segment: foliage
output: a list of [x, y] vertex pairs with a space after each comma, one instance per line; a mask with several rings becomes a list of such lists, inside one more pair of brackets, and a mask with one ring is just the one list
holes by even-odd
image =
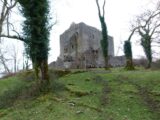
[[106, 23], [105, 24], [104, 18], [101, 18], [101, 23], [102, 33], [102, 37], [101, 44], [104, 57], [108, 57], [108, 35]]
[[5, 78], [0, 81], [0, 109], [11, 106], [12, 104], [13, 106], [14, 101], [16, 101], [18, 97], [22, 92], [22, 91], [25, 87], [29, 85], [29, 84], [26, 83], [26, 81], [18, 80], [20, 79], [16, 76], [12, 77], [10, 76], [9, 78]]
[[126, 58], [132, 58], [132, 53], [131, 42], [129, 41], [125, 41], [124, 47], [124, 51]]
[[18, 0], [21, 6], [22, 6], [22, 10], [21, 11], [24, 17], [26, 18], [24, 22], [23, 27], [25, 41], [26, 53], [28, 53], [32, 61], [32, 63], [35, 69], [37, 80], [38, 78], [39, 69], [41, 70], [42, 78], [43, 79], [48, 79], [48, 75], [47, 77], [48, 71], [48, 65], [47, 60], [48, 62], [49, 41], [49, 33], [50, 29], [49, 22], [49, 9], [48, 0]]
[[62, 77], [72, 72], [68, 70], [54, 70], [54, 75], [59, 76], [57, 77]]
[[152, 59], [152, 54], [151, 43], [152, 43], [151, 39], [152, 39], [150, 35], [149, 34], [149, 30], [148, 33], [146, 29], [146, 33], [142, 33], [140, 30], [139, 33], [140, 34], [142, 38], [141, 39], [141, 44], [143, 48], [148, 61], [148, 65], [147, 68], [150, 68], [151, 67]]
[[132, 52], [131, 43], [128, 39], [126, 42], [125, 40], [124, 47], [124, 51], [126, 59], [126, 67], [124, 67], [128, 70], [134, 70], [134, 68], [132, 58]]

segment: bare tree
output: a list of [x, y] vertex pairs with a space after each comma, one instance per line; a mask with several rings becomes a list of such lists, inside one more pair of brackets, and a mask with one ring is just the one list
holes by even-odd
[[31, 63], [29, 55], [25, 52], [27, 51], [24, 51], [23, 54], [23, 70], [29, 70], [29, 68], [30, 68], [32, 64], [31, 65], [30, 61]]
[[2, 3], [2, 5], [0, 9], [1, 9], [0, 18], [0, 36], [2, 33], [3, 25], [6, 20], [8, 24], [8, 17], [12, 9], [16, 6], [17, 2], [16, 0], [1, 0], [0, 3], [1, 5]]
[[10, 74], [11, 72], [11, 71], [8, 66], [7, 63], [10, 59], [8, 59], [3, 55], [7, 52], [1, 50], [3, 49], [0, 49], [0, 50], [0, 64], [4, 67], [5, 73]]
[[[16, 6], [18, 4], [17, 0], [0, 0], [0, 6], [1, 4], [0, 9], [0, 38], [10, 38], [19, 40], [25, 42], [23, 38], [24, 37], [21, 37], [15, 29], [14, 29], [11, 30], [16, 33], [15, 35], [11, 35], [9, 31], [10, 31], [10, 26], [12, 26], [13, 29], [13, 26], [14, 25], [9, 22], [9, 17], [12, 11]], [[7, 31], [6, 29], [7, 33], [6, 31], [5, 34], [3, 29], [5, 24], [7, 25]]]
[[147, 10], [136, 17], [135, 21], [131, 25], [131, 31], [132, 31], [127, 41], [125, 41], [124, 48], [125, 55], [127, 60], [126, 61], [126, 65], [127, 69], [134, 68], [132, 60], [132, 55], [131, 42], [130, 42], [132, 37], [134, 33], [138, 33], [138, 34], [140, 37], [140, 43], [144, 50], [144, 52], [148, 61], [147, 69], [151, 67], [152, 59], [152, 46], [153, 42], [157, 41], [157, 40], [160, 36], [159, 37], [160, 29], [160, 20], [159, 22], [160, 16], [160, 2], [158, 2], [155, 10]]
[[160, 6], [158, 6], [154, 11], [150, 10], [147, 11], [143, 13], [137, 17], [136, 23], [138, 27], [137, 33], [139, 34], [141, 38], [140, 41], [142, 46], [144, 50], [144, 52], [148, 61], [147, 69], [148, 68], [152, 67], [151, 66], [152, 60], [152, 43], [157, 40], [160, 36], [159, 37], [160, 31]]
[[[9, 17], [11, 17], [14, 10], [13, 10], [18, 4], [18, 0], [0, 0], [0, 41], [2, 37], [3, 38], [12, 38], [8, 40], [16, 39], [24, 42], [26, 41], [21, 36], [16, 30], [13, 24], [13, 23], [10, 22], [11, 18]], [[6, 58], [8, 57], [12, 57], [10, 58], [8, 58], [14, 62], [13, 65], [14, 72], [18, 72], [17, 71], [18, 66], [17, 61], [18, 63], [17, 58], [17, 52], [15, 46], [12, 47], [14, 47], [12, 53], [13, 51], [12, 56], [9, 52], [5, 53], [1, 51], [3, 50], [1, 48], [0, 55], [0, 63], [3, 65], [6, 72], [11, 73], [11, 69], [9, 69], [7, 65], [8, 61], [9, 60]], [[12, 34], [13, 35], [9, 34], [12, 33], [9, 31], [13, 31], [11, 32], [15, 34], [14, 35]], [[5, 58], [6, 53], [7, 55], [7, 57], [6, 56]], [[3, 44], [2, 42], [1, 44]], [[9, 54], [10, 54], [9, 56], [8, 55]]]
[[10, 54], [11, 58], [12, 62], [13, 60], [13, 67], [14, 73], [16, 73], [18, 69], [18, 48], [15, 47], [15, 45], [12, 45], [12, 53], [10, 53], [11, 55]]

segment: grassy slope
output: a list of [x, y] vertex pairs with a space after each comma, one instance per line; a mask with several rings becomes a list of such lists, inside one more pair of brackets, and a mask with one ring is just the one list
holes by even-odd
[[[40, 95], [40, 96], [33, 99], [17, 99], [11, 107], [5, 108], [0, 109], [0, 119], [3, 120], [58, 120], [121, 120], [160, 120], [160, 71], [146, 71], [142, 70], [130, 72], [125, 71], [118, 69], [107, 72], [99, 69], [83, 73], [69, 74], [56, 80], [52, 84], [52, 91], [44, 95]], [[17, 86], [24, 86], [31, 83], [23, 81], [18, 77], [14, 77], [6, 80], [0, 80], [0, 96], [9, 89], [11, 92]]]

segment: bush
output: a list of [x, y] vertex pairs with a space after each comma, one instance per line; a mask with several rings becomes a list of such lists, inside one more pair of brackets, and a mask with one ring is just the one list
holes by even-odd
[[141, 59], [135, 59], [133, 60], [135, 65], [135, 66], [142, 67], [146, 68], [147, 64], [147, 59], [143, 58], [139, 58]]
[[4, 92], [0, 97], [0, 109], [8, 107], [13, 105], [17, 98], [21, 95], [23, 87], [22, 86], [20, 87], [20, 86], [13, 89], [15, 90], [11, 89], [10, 89]]
[[69, 70], [55, 70], [53, 73], [58, 77], [62, 77], [72, 72]]
[[151, 69], [157, 70], [155, 69], [160, 69], [160, 60], [156, 60], [158, 61], [153, 62], [151, 66]]

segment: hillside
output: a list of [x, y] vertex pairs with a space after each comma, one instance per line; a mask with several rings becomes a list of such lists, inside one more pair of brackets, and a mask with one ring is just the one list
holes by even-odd
[[[51, 88], [49, 92], [38, 92], [35, 86], [35, 81], [33, 81], [33, 73], [21, 73], [16, 76], [0, 80], [0, 120], [160, 120], [160, 71], [140, 70], [133, 71], [129, 72], [121, 69], [114, 69], [110, 71], [105, 71], [102, 69], [95, 69], [90, 71], [74, 71], [65, 75], [59, 71], [58, 72], [52, 71], [50, 72], [51, 76]], [[59, 73], [59, 77], [55, 76]]]

